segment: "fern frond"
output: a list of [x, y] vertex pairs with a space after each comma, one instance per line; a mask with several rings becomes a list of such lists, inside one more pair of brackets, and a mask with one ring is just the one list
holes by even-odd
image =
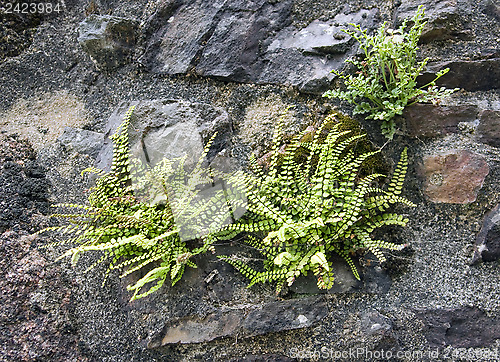
[[[122, 277], [155, 264], [157, 266], [128, 288], [133, 293], [132, 300], [144, 297], [159, 289], [168, 278], [173, 286], [181, 279], [186, 266], [197, 267], [189, 258], [213, 249], [211, 244], [216, 240], [212, 234], [228, 237], [235, 232], [222, 229], [227, 217], [226, 209], [217, 206], [225, 203], [224, 193], [215, 191], [211, 196], [203, 197], [202, 190], [213, 183], [217, 173], [203, 165], [216, 135], [211, 137], [193, 170], [188, 170], [185, 164], [187, 156], [174, 159], [163, 159], [154, 166], [143, 164], [140, 160], [131, 158], [128, 132], [135, 107], [130, 107], [113, 136], [113, 156], [110, 173], [94, 168], [87, 168], [83, 173], [93, 173], [98, 176], [95, 186], [91, 188], [87, 205], [65, 203], [55, 207], [76, 209], [75, 212], [53, 214], [52, 216], [65, 220], [66, 225], [47, 228], [39, 232], [56, 232], [67, 237], [63, 243], [75, 243], [60, 258], [71, 257], [72, 263], [76, 263], [82, 254], [97, 252], [102, 254], [87, 270], [92, 269], [101, 262], [109, 264], [104, 276], [103, 284], [112, 270], [122, 269]], [[181, 238], [181, 229], [194, 238], [203, 238], [203, 246], [190, 250]], [[155, 284], [148, 288], [149, 283]]]
[[286, 284], [290, 285], [300, 276], [313, 271], [317, 278], [319, 288], [331, 288], [335, 282], [330, 257], [336, 253], [346, 261], [358, 281], [360, 277], [350, 253], [359, 249], [368, 249], [380, 259], [385, 260], [381, 249], [400, 250], [402, 246], [392, 243], [372, 239], [370, 235], [374, 230], [385, 225], [405, 226], [408, 220], [394, 213], [378, 213], [387, 210], [392, 203], [414, 204], [400, 195], [407, 168], [407, 158], [405, 150], [386, 190], [372, 185], [375, 180], [386, 176], [376, 173], [360, 177], [362, 168], [366, 160], [381, 152], [377, 150], [361, 153], [355, 151], [354, 146], [364, 135], [352, 135], [351, 131], [340, 131], [338, 122], [333, 124], [329, 118], [322, 123], [310, 142], [302, 142], [303, 134], [296, 136], [289, 145], [280, 151], [280, 137], [283, 126], [281, 122], [275, 128], [271, 153], [271, 165], [267, 173], [258, 168], [252, 175], [239, 170], [228, 178], [228, 184], [238, 192], [230, 195], [244, 194], [246, 202], [231, 201], [232, 203], [246, 206], [248, 210], [246, 217], [224, 228], [228, 231], [254, 233], [263, 233], [263, 237], [245, 239], [246, 243], [259, 251], [266, 259], [264, 263], [265, 271], [259, 272], [236, 259], [225, 257], [219, 257], [232, 265], [250, 280], [250, 286], [256, 283], [276, 281], [278, 291]]

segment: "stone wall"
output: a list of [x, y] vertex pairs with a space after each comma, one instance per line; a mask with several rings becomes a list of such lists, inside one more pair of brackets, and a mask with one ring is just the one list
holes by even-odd
[[[500, 246], [500, 147], [500, 6], [493, 0], [422, 0], [428, 19], [418, 56], [431, 58], [422, 83], [445, 66], [451, 68], [439, 85], [462, 88], [438, 106], [416, 105], [406, 110], [394, 140], [383, 148], [385, 167], [392, 168], [403, 147], [408, 147], [410, 159], [405, 195], [419, 206], [399, 211], [411, 218], [407, 228], [386, 230], [384, 239], [411, 244], [402, 252], [388, 254], [388, 261], [380, 266], [370, 254], [359, 258], [362, 280], [356, 281], [341, 261], [336, 268], [337, 284], [327, 293], [320, 293], [307, 277], [278, 298], [269, 284], [246, 289], [246, 280], [230, 266], [212, 256], [197, 260], [199, 269], [190, 269], [175, 287], [166, 286], [147, 298], [131, 302], [125, 286], [141, 276], [132, 275], [123, 280], [113, 273], [101, 288], [103, 268], [82, 272], [100, 256], [85, 256], [74, 269], [67, 260], [53, 263], [65, 248], [39, 248], [50, 240], [29, 235], [50, 223], [48, 205], [57, 202], [82, 202], [92, 181], [79, 177], [82, 170], [91, 165], [107, 166], [110, 156], [109, 136], [130, 104], [137, 104], [134, 139], [141, 140], [152, 154], [168, 145], [169, 156], [184, 150], [195, 154], [216, 129], [220, 136], [213, 156], [230, 162], [230, 167], [244, 167], [250, 151], [265, 155], [276, 120], [290, 106], [296, 106], [286, 114], [286, 132], [290, 135], [325, 117], [334, 107], [349, 114], [350, 106], [322, 98], [320, 93], [336, 84], [329, 70], [343, 69], [345, 60], [357, 52], [354, 42], [339, 31], [352, 21], [372, 30], [385, 21], [394, 26], [414, 14], [420, 1], [327, 0], [154, 0], [148, 1], [67, 0], [61, 13], [2, 20], [0, 34], [9, 41], [0, 46], [0, 142], [0, 250], [2, 310], [0, 314], [0, 360], [220, 360], [282, 361], [334, 357], [353, 351], [343, 359], [370, 360], [368, 351], [390, 351], [396, 360], [430, 360], [439, 352], [438, 361], [463, 352], [482, 353], [486, 360], [500, 359], [500, 302], [498, 261]], [[378, 123], [358, 119], [375, 146], [384, 145]], [[216, 246], [219, 254], [237, 253], [254, 258], [253, 252], [234, 241]], [[409, 355], [412, 351], [428, 353], [421, 358]]]

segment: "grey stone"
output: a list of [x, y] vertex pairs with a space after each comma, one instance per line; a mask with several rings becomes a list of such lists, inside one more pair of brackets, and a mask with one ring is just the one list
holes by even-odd
[[260, 75], [258, 79], [258, 83], [266, 83], [281, 84], [291, 86], [296, 86], [302, 91], [308, 93], [321, 93], [327, 90], [334, 76], [330, 73], [332, 69], [340, 69], [343, 65], [343, 57], [332, 59], [326, 56], [304, 56], [301, 52], [294, 49], [279, 49], [270, 54], [265, 55], [267, 66]]
[[330, 54], [345, 53], [350, 50], [354, 42], [352, 38], [341, 30], [349, 28], [348, 24], [358, 24], [363, 28], [373, 28], [374, 24], [374, 19], [377, 13], [375, 10], [363, 10], [356, 13], [348, 14], [339, 14], [332, 20], [325, 22], [319, 20], [315, 20], [306, 27], [298, 31], [295, 27], [285, 28], [273, 41], [266, 51], [271, 51], [279, 49], [295, 49], [305, 54], [311, 54], [315, 55], [322, 54]]
[[264, 55], [267, 64], [258, 78], [258, 83], [273, 83], [297, 86], [301, 91], [309, 93], [320, 93], [328, 89], [333, 76], [331, 70], [344, 68], [344, 61], [354, 54], [352, 38], [340, 30], [349, 27], [349, 23], [359, 24], [364, 28], [370, 29], [374, 27], [377, 10], [371, 9], [349, 14], [339, 14], [332, 21], [326, 22], [314, 21], [305, 28], [301, 30], [290, 27], [284, 29], [272, 42]]
[[452, 346], [458, 348], [473, 348], [480, 347], [485, 348], [492, 345], [496, 339], [500, 339], [500, 321], [498, 318], [489, 316], [482, 310], [476, 307], [463, 307], [452, 309], [441, 309], [415, 310], [416, 316], [424, 322], [424, 333], [431, 347], [439, 347]]
[[485, 159], [481, 156], [467, 150], [451, 150], [449, 151], [425, 156], [423, 160], [423, 165], [420, 166], [420, 172], [424, 179], [424, 193], [432, 202], [441, 203], [457, 203], [462, 204], [474, 202], [487, 174], [489, 173], [489, 167]]
[[142, 31], [146, 36], [150, 36], [155, 33], [167, 24], [168, 24], [169, 20], [178, 8], [182, 5], [183, 1], [181, 0], [158, 0], [149, 3], [150, 6], [146, 7], [143, 16], [144, 21], [141, 25]]
[[256, 0], [252, 1], [237, 1], [229, 2], [220, 13], [220, 18], [209, 39], [203, 48], [200, 59], [196, 66], [197, 72], [203, 75], [226, 78], [241, 82], [256, 81], [264, 66], [262, 55], [271, 35], [290, 23], [290, 11], [291, 1], [269, 2], [265, 0]]
[[[130, 149], [133, 158], [137, 158], [147, 165], [154, 166], [164, 158], [171, 159], [187, 156], [184, 165], [187, 172], [197, 163], [204, 150], [206, 143], [217, 131], [218, 133], [207, 156], [207, 162], [211, 162], [217, 154], [229, 147], [232, 131], [230, 118], [224, 110], [207, 104], [189, 102], [177, 100], [155, 100], [138, 102], [132, 117], [129, 129]], [[179, 237], [183, 240], [191, 240], [201, 237], [209, 232], [213, 220], [209, 219], [205, 223], [200, 219], [194, 230], [190, 220], [186, 221], [181, 213], [175, 221], [179, 228]], [[188, 202], [195, 204], [203, 199], [208, 200], [212, 199], [216, 192], [222, 190], [223, 184], [217, 180], [212, 186], [200, 191], [195, 197]], [[130, 104], [124, 102], [112, 115], [108, 123], [108, 135], [114, 133]], [[98, 167], [102, 169], [109, 169], [113, 154], [112, 142], [108, 139], [105, 146], [99, 155]], [[224, 217], [224, 224], [230, 222], [230, 211], [226, 202], [222, 200], [213, 205]], [[167, 197], [164, 193], [152, 193], [145, 196], [149, 201], [160, 202]], [[230, 160], [223, 162], [219, 160], [217, 164], [211, 165], [212, 169], [217, 166], [224, 168]], [[169, 197], [183, 198], [179, 191], [174, 189]], [[244, 213], [234, 209], [233, 217], [239, 217]], [[227, 169], [218, 169], [219, 172]]]
[[500, 204], [485, 215], [481, 229], [476, 238], [474, 246], [474, 253], [471, 262], [472, 265], [484, 261], [494, 261], [500, 259]]
[[452, 38], [457, 38], [469, 37], [469, 32], [464, 28], [465, 21], [459, 18], [460, 11], [458, 2], [455, 0], [425, 0], [417, 2], [410, 0], [403, 0], [396, 13], [396, 21], [398, 25], [406, 19], [411, 19], [416, 13], [419, 5], [423, 5], [425, 9], [425, 15], [424, 19], [427, 23], [424, 28], [420, 40], [422, 42], [429, 42], [437, 40], [444, 40]]
[[103, 146], [104, 142], [104, 134], [96, 132], [86, 130], [70, 127], [65, 127], [63, 134], [57, 140], [68, 150], [73, 152], [77, 152], [83, 154], [87, 154], [95, 158]]
[[[188, 154], [187, 165], [197, 162], [207, 141], [218, 131], [218, 135], [212, 145], [212, 150], [207, 157], [212, 158], [220, 151], [228, 147], [232, 134], [231, 119], [225, 110], [204, 103], [190, 102], [181, 100], [163, 99], [146, 101], [125, 102], [118, 106], [108, 120], [106, 136], [112, 135], [121, 123], [125, 113], [133, 103], [136, 107], [132, 119], [132, 125], [129, 130], [131, 150], [136, 156], [153, 165], [163, 158], [175, 158]], [[109, 169], [112, 157], [112, 142], [106, 138], [105, 145], [99, 154], [98, 166], [103, 169]]]
[[191, 3], [187, 3], [180, 7], [174, 12], [175, 6], [167, 7], [166, 14], [171, 15], [161, 26], [153, 24], [152, 26], [159, 27], [150, 37], [144, 54], [139, 60], [140, 63], [144, 64], [149, 71], [162, 74], [179, 74], [186, 73], [190, 68], [201, 48], [203, 42], [207, 40], [217, 22], [217, 15], [220, 9], [224, 6], [226, 1], [210, 1], [198, 0]]
[[361, 330], [367, 335], [371, 335], [378, 334], [382, 335], [389, 334], [392, 329], [392, 321], [388, 318], [384, 316], [377, 311], [367, 311], [362, 313], [360, 317], [361, 323]]
[[498, 20], [500, 20], [500, 4], [497, 3], [493, 0], [488, 0], [484, 1], [484, 8], [483, 12], [488, 15], [490, 15], [494, 17]]
[[[383, 230], [381, 240], [405, 239], [412, 244], [414, 253], [410, 255], [388, 252], [392, 285], [388, 291], [346, 293], [325, 296], [329, 309], [328, 316], [315, 326], [242, 340], [234, 336], [195, 345], [170, 345], [152, 350], [145, 348], [146, 341], [169, 321], [188, 316], [205, 316], [219, 309], [244, 304], [255, 305], [273, 301], [274, 283], [260, 284], [247, 289], [248, 281], [230, 265], [208, 253], [196, 258], [197, 269], [187, 268], [184, 277], [173, 288], [167, 280], [161, 289], [146, 298], [129, 302], [131, 294], [125, 287], [145, 275], [139, 273], [120, 279], [121, 270], [113, 271], [102, 288], [105, 265], [84, 274], [85, 269], [104, 256], [97, 252], [85, 253], [74, 270], [68, 260], [53, 263], [70, 245], [48, 248], [38, 248], [43, 241], [27, 239], [25, 235], [57, 221], [42, 215], [50, 212], [47, 202], [85, 203], [91, 181], [80, 177], [81, 170], [91, 165], [92, 158], [78, 154], [73, 159], [59, 142], [48, 153], [34, 141], [35, 153], [8, 140], [0, 146], [1, 173], [7, 177], [0, 181], [0, 215], [8, 220], [0, 228], [0, 268], [4, 277], [0, 281], [0, 359], [13, 360], [121, 361], [246, 360], [265, 361], [313, 359], [305, 356], [318, 352], [345, 352], [359, 348], [366, 353], [380, 351], [385, 322], [393, 327], [386, 332], [395, 333], [401, 352], [426, 351], [429, 346], [425, 338], [431, 328], [436, 332], [435, 347], [456, 340], [461, 325], [462, 340], [473, 337], [484, 360], [498, 360], [498, 355], [488, 358], [483, 351], [497, 351], [489, 332], [493, 322], [498, 325], [500, 305], [497, 283], [500, 271], [495, 261], [471, 268], [465, 254], [489, 210], [499, 203], [498, 152], [491, 140], [486, 147], [479, 137], [494, 134], [481, 129], [478, 125], [475, 138], [452, 134], [444, 139], [407, 139], [403, 136], [383, 149], [384, 158], [396, 162], [403, 143], [408, 143], [411, 160], [403, 195], [419, 204], [417, 208], [401, 209], [411, 220], [401, 234]], [[122, 101], [181, 97], [187, 100], [227, 106], [238, 125], [238, 137], [244, 129], [241, 121], [254, 99], [282, 98], [283, 110], [291, 103], [297, 106], [287, 123], [301, 130], [311, 121], [318, 124], [330, 109], [330, 102], [283, 87], [229, 83], [189, 76], [171, 77], [141, 71], [133, 73], [131, 65], [109, 76], [99, 74], [76, 40], [75, 31], [83, 17], [85, 3], [66, 0], [67, 7], [63, 13], [44, 16], [42, 24], [35, 29], [22, 25], [23, 14], [10, 17], [15, 23], [10, 25], [0, 18], [3, 27], [15, 30], [13, 43], [7, 40], [15, 54], [0, 63], [1, 111], [17, 115], [15, 124], [23, 125], [25, 112], [15, 104], [26, 101], [27, 109], [49, 92], [64, 90], [76, 96], [89, 113], [88, 124], [101, 131], [113, 108]], [[422, 201], [422, 191], [413, 166], [426, 150], [433, 149], [429, 154], [461, 148], [480, 149], [491, 168], [476, 203], [468, 205], [438, 204]], [[422, 47], [422, 57], [428, 56], [437, 61], [491, 61], [500, 55], [482, 56], [487, 48], [498, 48], [497, 0], [457, 1], [460, 20], [467, 21], [474, 31], [474, 40], [466, 42], [453, 39], [428, 43]], [[179, 10], [196, 0], [109, 1], [96, 0], [102, 11], [113, 10], [113, 15], [144, 20], [149, 27], [141, 27], [142, 38], [137, 40], [134, 54], [140, 55], [142, 45], [147, 45]], [[308, 26], [315, 18], [327, 24], [340, 12], [347, 14], [364, 9], [378, 8], [384, 20], [394, 18], [398, 2], [309, 0], [292, 0], [290, 20], [298, 29], [285, 25], [294, 33]], [[454, 94], [454, 100], [498, 112], [498, 82], [484, 66], [484, 78], [491, 77], [492, 90]], [[271, 116], [265, 124], [260, 113], [245, 121], [249, 136], [258, 138], [261, 155], [266, 152], [275, 122]], [[35, 157], [46, 170], [46, 176], [51, 185], [46, 194], [47, 201], [40, 202], [41, 194], [22, 180], [39, 178], [40, 172], [26, 167]], [[228, 255], [245, 252], [259, 263], [263, 257], [236, 240], [216, 244], [217, 253]], [[341, 54], [309, 53], [288, 48], [280, 50], [298, 53], [297, 59], [307, 61], [341, 58]], [[432, 318], [423, 323], [411, 311], [420, 307], [428, 316], [438, 307], [444, 319]], [[367, 139], [378, 141], [379, 123], [368, 120], [362, 124], [368, 131]], [[244, 148], [239, 141], [224, 157], [237, 153], [242, 160], [255, 146]], [[467, 76], [480, 77], [480, 68], [469, 74], [451, 73], [445, 77], [457, 77], [467, 85]], [[466, 305], [474, 305], [486, 313], [454, 313]], [[262, 43], [262, 54], [273, 60], [265, 51], [276, 37], [276, 32]], [[32, 123], [45, 128], [59, 121], [45, 117], [49, 123]], [[12, 145], [21, 152], [18, 157], [6, 152]], [[389, 321], [365, 314], [377, 311]], [[441, 350], [438, 357], [422, 357], [435, 361], [444, 355]], [[302, 356], [291, 355], [292, 349], [303, 352]], [[214, 25], [200, 42], [208, 40]], [[367, 334], [373, 325], [379, 333]], [[62, 240], [51, 236], [45, 243]], [[388, 337], [386, 345], [396, 354]], [[345, 104], [339, 104], [340, 110], [349, 111]], [[366, 271], [362, 281], [368, 289]], [[207, 278], [215, 268], [219, 274]], [[278, 108], [267, 107], [269, 114]], [[497, 233], [493, 227], [488, 238]]]
[[248, 305], [238, 308], [220, 309], [202, 318], [195, 316], [182, 318], [177, 320], [167, 322], [162, 331], [150, 340], [147, 348], [156, 348], [167, 345], [181, 343], [181, 344], [206, 342], [218, 338], [230, 336], [238, 336], [238, 338], [246, 338], [269, 333], [295, 329], [306, 328], [318, 323], [328, 314], [327, 304], [322, 296], [272, 302], [261, 305]]
[[249, 311], [242, 323], [242, 332], [244, 336], [252, 336], [287, 330], [304, 328], [312, 326], [322, 320], [328, 313], [328, 308], [325, 300], [321, 295], [307, 298], [273, 302], [264, 304], [261, 308], [256, 308]]
[[[360, 11], [346, 14], [342, 13], [327, 22], [316, 20], [301, 30], [291, 24], [291, 1], [270, 2], [265, 0], [243, 1], [199, 1], [176, 7], [169, 2], [165, 12], [171, 17], [163, 16], [163, 27], [153, 32], [147, 31], [147, 45], [144, 54], [139, 60], [150, 72], [164, 74], [181, 74], [193, 71], [200, 75], [219, 78], [239, 82], [269, 83], [296, 86], [306, 93], [321, 93], [327, 89], [333, 77], [329, 72], [333, 69], [343, 68], [346, 58], [353, 54], [353, 40], [340, 30], [348, 27], [348, 23], [360, 24], [365, 28], [373, 28], [377, 13], [376, 9]], [[160, 16], [152, 16], [152, 22], [157, 23]]]
[[364, 275], [363, 273], [362, 278], [363, 286], [362, 290], [372, 294], [383, 295], [387, 293], [391, 287], [392, 281], [385, 268], [381, 267], [377, 258], [374, 255], [370, 254], [365, 256], [363, 262], [365, 265]]
[[93, 14], [80, 23], [78, 41], [100, 70], [110, 71], [123, 65], [129, 62], [135, 48], [137, 22], [131, 19], [127, 19], [108, 15], [97, 15]]

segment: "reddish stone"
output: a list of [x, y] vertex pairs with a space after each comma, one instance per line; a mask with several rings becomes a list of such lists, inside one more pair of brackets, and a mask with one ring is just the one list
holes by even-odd
[[455, 150], [447, 153], [432, 155], [425, 157], [421, 169], [424, 179], [424, 193], [432, 202], [441, 203], [455, 203], [462, 204], [474, 202], [486, 176], [489, 171], [489, 167], [485, 160], [482, 156], [466, 150]]
[[477, 132], [479, 136], [479, 140], [483, 143], [496, 147], [500, 147], [500, 111], [484, 110], [479, 117], [479, 125], [477, 129]]
[[430, 137], [441, 136], [448, 134], [457, 132], [459, 122], [470, 122], [475, 120], [478, 112], [477, 107], [473, 105], [459, 106], [437, 106], [430, 104], [415, 104], [405, 110], [403, 115], [406, 120], [406, 125], [408, 134], [413, 137], [418, 136]]

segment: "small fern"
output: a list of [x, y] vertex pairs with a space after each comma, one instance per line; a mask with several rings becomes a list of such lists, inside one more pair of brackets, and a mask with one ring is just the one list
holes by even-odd
[[[181, 279], [186, 266], [197, 268], [191, 258], [196, 255], [213, 249], [214, 236], [228, 220], [227, 208], [222, 207], [223, 191], [218, 189], [207, 194], [218, 175], [204, 164], [209, 149], [215, 136], [208, 142], [197, 164], [191, 172], [186, 171], [185, 162], [186, 158], [164, 159], [152, 167], [130, 157], [128, 130], [134, 107], [130, 107], [116, 133], [111, 138], [113, 142], [113, 158], [110, 173], [91, 167], [81, 172], [97, 174], [96, 186], [92, 188], [86, 205], [70, 204], [59, 204], [53, 206], [76, 209], [80, 212], [55, 214], [51, 215], [66, 220], [68, 224], [47, 228], [38, 232], [56, 231], [68, 237], [65, 242], [77, 245], [66, 251], [61, 257], [70, 256], [74, 265], [82, 253], [92, 251], [101, 251], [104, 255], [88, 269], [104, 262], [108, 263], [107, 275], [111, 270], [127, 268], [121, 276], [125, 276], [137, 270], [143, 270], [153, 263], [160, 263], [136, 283], [126, 288], [133, 292], [132, 300], [147, 296], [161, 287], [167, 278], [174, 284]], [[198, 243], [198, 247], [188, 247], [187, 242], [191, 240]], [[156, 284], [142, 292], [150, 283]]]
[[355, 105], [354, 114], [367, 114], [367, 119], [381, 120], [381, 132], [387, 139], [392, 139], [396, 131], [395, 117], [402, 114], [404, 108], [415, 103], [430, 102], [437, 105], [442, 99], [459, 89], [448, 89], [436, 87], [436, 81], [448, 72], [449, 68], [439, 71], [431, 82], [422, 86], [417, 86], [417, 78], [425, 68], [429, 59], [427, 58], [419, 62], [417, 60], [418, 41], [426, 24], [424, 20], [424, 8], [421, 4], [411, 20], [413, 24], [411, 28], [407, 29], [408, 20], [404, 20], [401, 26], [395, 30], [387, 28], [386, 22], [372, 35], [368, 35], [368, 31], [355, 24], [350, 24], [354, 30], [342, 30], [358, 42], [363, 53], [363, 59], [352, 58], [346, 61], [358, 69], [355, 74], [345, 75], [335, 70], [331, 71], [344, 81], [347, 90], [332, 89], [324, 93], [324, 97], [341, 99]]
[[334, 123], [334, 118], [327, 118], [308, 142], [303, 141], [308, 130], [296, 136], [283, 154], [280, 150], [282, 122], [275, 128], [270, 165], [266, 173], [252, 158], [250, 163], [253, 173], [238, 171], [228, 178], [228, 183], [242, 194], [246, 195], [246, 199], [230, 198], [235, 206], [246, 206], [249, 212], [246, 218], [225, 227], [229, 231], [262, 234], [261, 238], [249, 237], [247, 243], [256, 248], [265, 256], [264, 271], [257, 271], [234, 257], [226, 256], [219, 257], [232, 265], [250, 280], [250, 286], [256, 283], [277, 281], [277, 293], [285, 284], [290, 285], [301, 275], [313, 272], [317, 277], [318, 288], [327, 289], [333, 287], [334, 277], [332, 256], [337, 253], [348, 263], [355, 277], [359, 279], [358, 272], [350, 253], [360, 249], [367, 249], [377, 256], [380, 261], [386, 260], [380, 249], [400, 250], [405, 246], [371, 238], [373, 231], [385, 225], [396, 225], [405, 226], [408, 220], [397, 214], [384, 212], [394, 203], [401, 203], [411, 207], [415, 204], [400, 196], [407, 167], [407, 152], [405, 148], [386, 191], [371, 184], [383, 174], [373, 174], [360, 178], [358, 175], [364, 161], [380, 151], [357, 154], [352, 145], [365, 135], [351, 135], [351, 131], [340, 131], [340, 123]]

